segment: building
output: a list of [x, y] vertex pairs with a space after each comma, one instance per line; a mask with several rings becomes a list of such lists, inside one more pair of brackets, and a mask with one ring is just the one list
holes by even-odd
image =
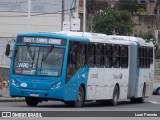
[[[10, 59], [5, 56], [5, 47], [8, 41], [14, 39], [17, 34], [21, 32], [35, 32], [39, 31], [44, 32], [49, 32], [60, 31], [61, 29], [61, 21], [62, 15], [61, 17], [62, 9], [62, 0], [31, 0], [31, 15], [29, 20], [28, 17], [28, 13], [27, 15], [28, 9], [28, 0], [0, 0], [0, 77], [4, 77], [6, 80], [8, 77], [8, 71]], [[71, 13], [71, 11], [75, 12], [78, 11], [78, 7], [79, 0], [64, 0], [64, 12], [65, 16], [63, 17], [68, 20]], [[29, 22], [30, 23], [30, 27], [28, 27]]]

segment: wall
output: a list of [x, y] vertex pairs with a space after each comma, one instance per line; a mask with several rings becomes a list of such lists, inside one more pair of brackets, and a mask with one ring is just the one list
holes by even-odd
[[[28, 21], [27, 14], [25, 13], [12, 13], [12, 14], [9, 12], [0, 12], [0, 37], [15, 37], [16, 34], [22, 32], [27, 32], [28, 30], [27, 19]], [[50, 15], [51, 14], [47, 14], [45, 15], [35, 16], [31, 16], [30, 23], [30, 32], [41, 31], [51, 32], [56, 31], [60, 31], [61, 29], [61, 16], [60, 14], [56, 14]], [[34, 15], [36, 14], [31, 14]]]
[[151, 31], [154, 36], [155, 34], [155, 30], [160, 30], [160, 16], [156, 15], [140, 15], [136, 16], [133, 16], [134, 27], [133, 30], [133, 35], [140, 35], [141, 33], [145, 33], [149, 31]]

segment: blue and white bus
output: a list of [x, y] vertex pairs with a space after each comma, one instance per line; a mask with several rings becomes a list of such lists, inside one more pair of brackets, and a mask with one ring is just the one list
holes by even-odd
[[[75, 32], [63, 32], [46, 33], [42, 32], [34, 33], [24, 33], [18, 34], [15, 40], [14, 46], [11, 59], [10, 72], [10, 95], [14, 97], [24, 97], [28, 106], [36, 106], [39, 102], [51, 100], [56, 100], [63, 101], [64, 103], [73, 105], [76, 107], [82, 107], [85, 101], [97, 101], [103, 103], [109, 103], [114, 106], [118, 104], [118, 101], [130, 99], [131, 102], [139, 102], [143, 103], [145, 98], [149, 96], [152, 92], [152, 88], [151, 81], [154, 77], [154, 45], [151, 43], [146, 43], [142, 38], [126, 36], [109, 36], [104, 34]], [[10, 48], [9, 43], [6, 48], [6, 55], [9, 55]]]

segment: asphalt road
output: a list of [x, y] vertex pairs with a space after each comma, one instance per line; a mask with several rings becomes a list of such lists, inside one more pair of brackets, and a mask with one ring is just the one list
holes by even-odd
[[[28, 107], [25, 102], [0, 102], [0, 110], [1, 112], [8, 111], [13, 111], [11, 112], [18, 111], [22, 112], [27, 111], [36, 112], [45, 111], [49, 111], [54, 114], [55, 114], [55, 111], [61, 111], [59, 112], [66, 111], [95, 111], [94, 114], [97, 114], [104, 111], [108, 111], [106, 113], [109, 111], [114, 111], [114, 113], [120, 111], [141, 111], [139, 112], [146, 111], [150, 112], [157, 111], [158, 111], [158, 114], [160, 114], [160, 96], [154, 95], [147, 98], [145, 99], [145, 103], [142, 104], [138, 103], [134, 104], [129, 101], [125, 101], [119, 102], [120, 103], [116, 106], [103, 106], [99, 103], [95, 102], [85, 103], [84, 107], [80, 108], [74, 108], [64, 104], [63, 102], [55, 101], [51, 101], [39, 103], [37, 107]], [[84, 118], [80, 117], [53, 117], [55, 118], [50, 117], [46, 117], [44, 118], [38, 118], [38, 120], [65, 120], [82, 120], [85, 118], [87, 120], [109, 120], [130, 120], [128, 119], [135, 120], [159, 120], [159, 118], [157, 117], [116, 117], [82, 117]], [[27, 120], [37, 120], [37, 118], [24, 118]], [[9, 118], [11, 119], [18, 120], [23, 118]], [[3, 120], [5, 118], [0, 118], [1, 119]]]
[[75, 108], [68, 105], [66, 105], [62, 102], [56, 101], [51, 101], [39, 103], [38, 106], [34, 107], [28, 107], [25, 102], [0, 102], [0, 111], [160, 111], [160, 96], [154, 95], [147, 98], [145, 99], [145, 103], [141, 104], [142, 103], [130, 103], [130, 101], [125, 101], [119, 102], [118, 106], [103, 106], [99, 103], [97, 102], [89, 102], [85, 103], [84, 107], [80, 108]]

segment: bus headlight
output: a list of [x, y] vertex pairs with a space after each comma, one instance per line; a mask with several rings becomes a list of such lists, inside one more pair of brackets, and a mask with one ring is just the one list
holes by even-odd
[[15, 87], [19, 87], [19, 85], [13, 78], [11, 81], [12, 85], [17, 86]]
[[52, 86], [51, 89], [53, 90], [57, 88], [61, 87], [62, 82], [58, 82], [58, 83]]

